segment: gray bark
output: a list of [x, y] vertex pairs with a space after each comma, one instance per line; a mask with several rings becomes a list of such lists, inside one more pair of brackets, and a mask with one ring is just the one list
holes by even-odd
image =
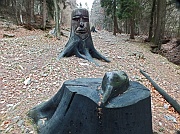
[[54, 4], [55, 12], [55, 35], [59, 40], [60, 38], [60, 26], [59, 22], [61, 22], [59, 20], [60, 16], [59, 18], [60, 14], [60, 12], [59, 7], [57, 3], [57, 0], [53, 0]]

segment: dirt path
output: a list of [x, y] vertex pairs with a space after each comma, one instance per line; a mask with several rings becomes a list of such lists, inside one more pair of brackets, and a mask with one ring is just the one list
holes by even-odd
[[[119, 35], [115, 37], [110, 33], [102, 30], [101, 33], [92, 33], [94, 45], [99, 52], [111, 60], [111, 63], [96, 60], [101, 66], [99, 67], [94, 65], [94, 64], [82, 59], [74, 57], [64, 58], [59, 61], [56, 60], [57, 55], [63, 48], [68, 39], [64, 37], [59, 41], [52, 38], [45, 37], [43, 32], [29, 36], [7, 39], [9, 38], [0, 39], [0, 95], [0, 134], [6, 133], [13, 134], [27, 133], [34, 134], [35, 130], [30, 121], [28, 120], [27, 115], [28, 110], [40, 103], [48, 99], [57, 92], [65, 80], [73, 79], [83, 77], [103, 77], [105, 72], [115, 70], [124, 70], [128, 75], [131, 80], [138, 81], [150, 89], [152, 93], [152, 107], [153, 129], [160, 134], [174, 134], [176, 129], [180, 128], [180, 117], [157, 92], [153, 88], [149, 82], [140, 74], [139, 69], [146, 71], [155, 82], [180, 103], [180, 67], [169, 62], [162, 56], [150, 53], [148, 46], [138, 41], [129, 41], [127, 35]], [[25, 85], [23, 81], [28, 79], [30, 78], [30, 84]]]

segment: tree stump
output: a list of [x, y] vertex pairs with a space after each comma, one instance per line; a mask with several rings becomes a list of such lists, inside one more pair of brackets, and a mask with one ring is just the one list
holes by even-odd
[[98, 65], [94, 60], [93, 58], [98, 58], [96, 59], [107, 61], [105, 62], [110, 62], [110, 60], [109, 60], [99, 53], [95, 48], [93, 44], [92, 38], [90, 30], [89, 19], [89, 14], [87, 9], [79, 8], [74, 10], [73, 10], [71, 18], [71, 30], [69, 39], [66, 45], [65, 46], [64, 50], [59, 54], [57, 59], [59, 60], [60, 59], [63, 57], [68, 57], [74, 55], [78, 56], [77, 57], [85, 59]]
[[150, 91], [145, 87], [137, 82], [131, 81], [129, 82], [129, 86], [127, 91], [120, 95], [115, 97], [108, 101], [108, 103], [102, 107], [99, 105], [100, 99], [100, 89], [102, 81], [102, 78], [80, 78], [78, 79], [65, 81], [63, 85], [59, 91], [48, 101], [40, 104], [29, 111], [29, 115], [34, 121], [37, 125], [38, 131], [41, 134], [152, 134], [152, 125], [151, 104]]

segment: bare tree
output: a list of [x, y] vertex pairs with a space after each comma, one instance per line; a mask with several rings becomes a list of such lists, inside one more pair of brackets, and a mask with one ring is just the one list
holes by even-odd
[[155, 11], [156, 7], [155, 9], [156, 4], [156, 0], [153, 0], [152, 5], [151, 13], [150, 17], [150, 21], [149, 30], [148, 41], [151, 41], [153, 36], [153, 31], [154, 17]]
[[135, 16], [134, 13], [130, 19], [130, 39], [135, 39], [134, 35], [135, 37]]
[[113, 35], [116, 35], [118, 28], [117, 18], [116, 13], [116, 0], [114, 0], [113, 3], [113, 16], [114, 28]]
[[179, 23], [177, 36], [179, 40], [180, 38], [180, 14], [179, 17]]
[[34, 22], [34, 0], [31, 0], [30, 6], [31, 5], [30, 11], [30, 15], [31, 23]]
[[57, 0], [53, 0], [54, 4], [55, 12], [55, 23], [56, 21], [55, 26], [55, 37], [56, 35], [57, 39], [60, 39], [60, 26], [59, 21], [60, 23], [59, 19], [60, 21], [59, 17], [60, 19], [59, 15], [60, 17], [60, 9], [57, 3]]
[[158, 46], [158, 51], [161, 47], [161, 40], [164, 35], [165, 24], [166, 10], [166, 0], [158, 0], [157, 3], [157, 20], [155, 29], [154, 42], [155, 45]]
[[42, 26], [44, 27], [42, 27], [45, 31], [46, 27], [46, 21], [47, 13], [47, 9], [46, 0], [43, 0], [43, 4], [42, 2], [43, 6], [43, 15]]

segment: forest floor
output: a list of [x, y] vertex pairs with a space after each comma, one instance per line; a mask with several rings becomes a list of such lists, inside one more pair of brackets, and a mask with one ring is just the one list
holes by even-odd
[[[149, 45], [144, 43], [138, 38], [136, 36], [136, 40], [129, 40], [129, 36], [124, 34], [119, 34], [115, 37], [110, 32], [102, 31], [96, 33], [92, 33], [92, 36], [95, 48], [112, 62], [108, 63], [102, 61], [96, 60], [101, 66], [97, 66], [87, 61], [74, 56], [66, 58], [63, 58], [59, 61], [56, 60], [58, 54], [64, 47], [69, 37], [62, 36], [61, 41], [46, 35], [48, 32], [39, 31], [37, 30], [29, 31], [19, 27], [12, 30], [1, 29], [0, 32], [0, 134], [19, 134], [23, 133], [28, 134], [35, 134], [36, 130], [27, 116], [29, 110], [40, 103], [49, 99], [59, 90], [64, 81], [71, 79], [86, 77], [91, 78], [103, 77], [103, 76], [107, 71], [120, 70], [124, 70], [132, 81], [137, 81], [146, 86], [151, 91], [153, 131], [159, 134], [175, 134], [180, 128], [180, 116], [163, 98], [153, 87], [147, 79], [140, 73], [140, 69], [144, 70], [155, 82], [180, 104], [180, 67], [170, 62], [165, 58], [160, 55], [151, 53]], [[16, 36], [12, 38], [3, 38], [4, 33], [14, 34]], [[24, 83], [25, 80], [28, 83]]]

